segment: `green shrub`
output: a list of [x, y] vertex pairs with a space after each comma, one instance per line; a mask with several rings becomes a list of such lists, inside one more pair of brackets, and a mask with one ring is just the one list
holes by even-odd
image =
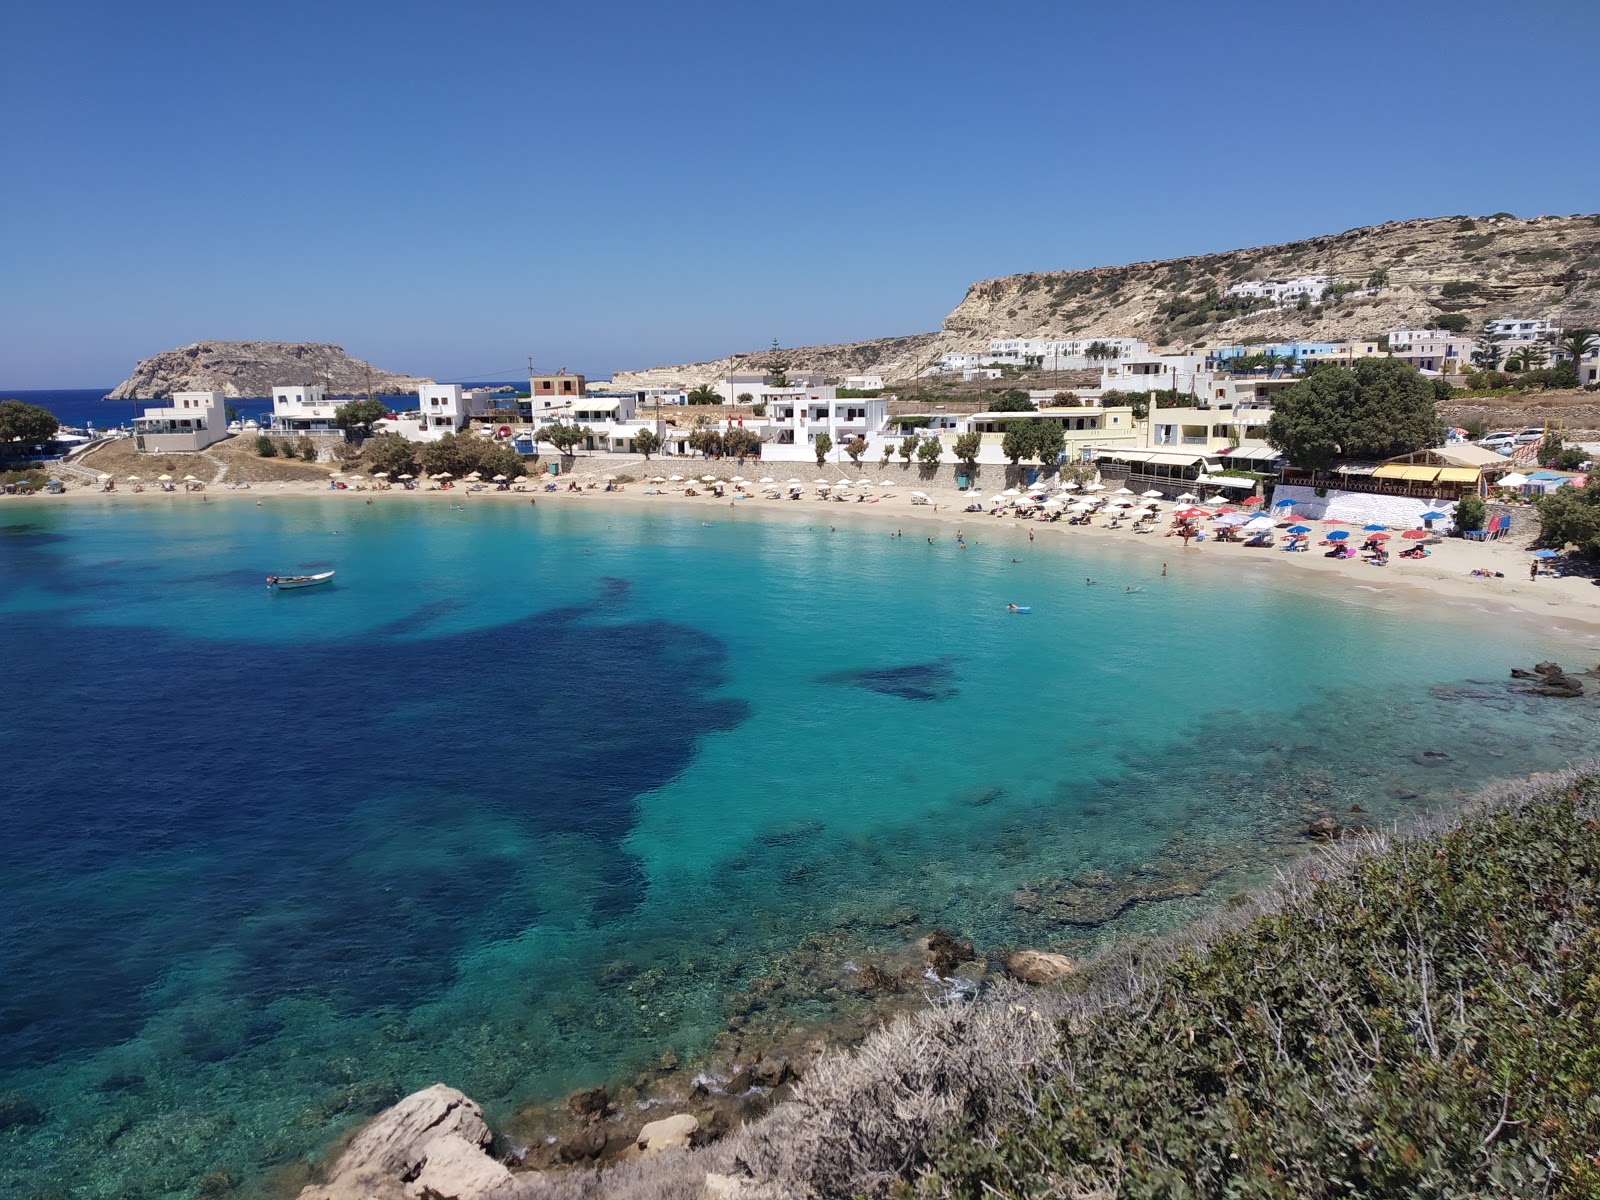
[[1486, 517], [1486, 507], [1484, 501], [1476, 496], [1467, 496], [1458, 501], [1455, 513], [1455, 524], [1458, 529], [1464, 531], [1477, 531], [1483, 529]]
[[255, 449], [258, 456], [266, 458], [275, 457], [278, 453], [276, 444], [266, 435], [262, 434], [257, 436], [255, 443]]
[[295, 443], [295, 450], [298, 457], [308, 462], [315, 462], [317, 458], [317, 447], [309, 436], [302, 435]]
[[279, 451], [282, 456], [286, 458], [292, 458], [296, 457], [294, 445], [288, 440], [284, 439], [279, 442]]
[[1466, 313], [1441, 313], [1435, 318], [1434, 323], [1439, 329], [1457, 333], [1464, 333], [1470, 326], [1470, 321]]
[[1084, 975], [1073, 987], [1085, 1000], [1058, 1023], [1057, 1057], [1032, 1061], [1018, 1094], [974, 1097], [955, 1126], [930, 1149], [916, 1192], [929, 1197], [1384, 1197], [1549, 1196], [1572, 1200], [1600, 1195], [1600, 800], [1600, 780], [1589, 774], [1519, 789], [1430, 835], [1401, 838], [1371, 854], [1337, 852], [1283, 905], [1164, 959], [1132, 948]]

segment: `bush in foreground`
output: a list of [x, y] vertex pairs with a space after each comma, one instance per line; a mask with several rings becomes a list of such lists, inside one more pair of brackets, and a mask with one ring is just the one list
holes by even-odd
[[1103, 965], [1106, 990], [1087, 1008], [1062, 1020], [1057, 1057], [1019, 1092], [967, 1115], [932, 1153], [917, 1193], [932, 1196], [1252, 1196], [1269, 1197], [1523, 1195], [1590, 1197], [1600, 1194], [1600, 782], [1588, 774], [1509, 791], [1435, 833], [1347, 851], [1290, 887], [1281, 908], [1153, 965], [1133, 953]]

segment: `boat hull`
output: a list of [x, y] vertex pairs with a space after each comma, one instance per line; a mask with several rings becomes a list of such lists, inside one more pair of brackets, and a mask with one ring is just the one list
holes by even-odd
[[267, 585], [270, 590], [293, 590], [321, 585], [330, 581], [334, 575], [333, 570], [313, 575], [305, 576], [267, 576]]

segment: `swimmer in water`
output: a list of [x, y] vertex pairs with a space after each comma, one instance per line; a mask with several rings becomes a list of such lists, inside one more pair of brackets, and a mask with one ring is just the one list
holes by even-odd
[[1019, 611], [1019, 606], [1013, 603], [1007, 605], [1008, 611], [1014, 612]]
[[1093, 585], [1095, 581], [1091, 578], [1086, 578], [1086, 585]]

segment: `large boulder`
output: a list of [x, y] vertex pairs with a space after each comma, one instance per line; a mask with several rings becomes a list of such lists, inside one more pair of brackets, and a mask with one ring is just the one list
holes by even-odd
[[455, 1135], [444, 1135], [430, 1140], [421, 1172], [409, 1186], [408, 1192], [422, 1200], [479, 1200], [493, 1195], [512, 1180], [507, 1168], [483, 1152], [483, 1148]]
[[[406, 1097], [379, 1115], [357, 1134], [334, 1164], [325, 1184], [308, 1186], [300, 1194], [300, 1200], [443, 1200], [485, 1200], [510, 1179], [509, 1173], [484, 1153], [493, 1138], [478, 1105], [457, 1089], [439, 1083]], [[430, 1192], [421, 1191], [425, 1179]]]
[[1073, 960], [1062, 954], [1032, 949], [1023, 949], [1012, 952], [1004, 960], [1004, 968], [1015, 979], [1026, 984], [1040, 985], [1058, 982], [1068, 977], [1076, 969]]
[[682, 1113], [643, 1125], [638, 1135], [637, 1144], [640, 1150], [648, 1154], [670, 1149], [687, 1148], [691, 1145], [693, 1137], [699, 1129], [699, 1120], [692, 1114]]

